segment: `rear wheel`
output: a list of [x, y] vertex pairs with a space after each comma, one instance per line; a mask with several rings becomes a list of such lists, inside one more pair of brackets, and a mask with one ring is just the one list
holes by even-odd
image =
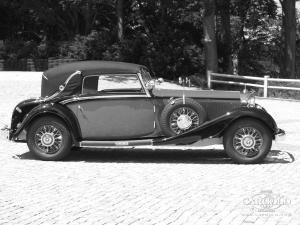
[[224, 148], [226, 152], [235, 162], [240, 163], [258, 163], [262, 161], [266, 156], [270, 150], [272, 145], [272, 135], [270, 129], [261, 122], [257, 120], [253, 119], [241, 119], [236, 122], [227, 129], [223, 138], [223, 142]]
[[65, 157], [70, 151], [72, 144], [71, 136], [69, 132], [64, 123], [60, 120], [54, 117], [41, 117], [34, 121], [27, 131], [27, 144], [31, 152], [38, 158], [44, 160], [59, 160]]

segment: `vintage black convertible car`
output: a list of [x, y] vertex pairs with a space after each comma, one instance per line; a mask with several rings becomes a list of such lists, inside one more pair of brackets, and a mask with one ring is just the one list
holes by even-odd
[[93, 148], [119, 148], [146, 145], [158, 146], [163, 145], [188, 145], [196, 142], [200, 143], [208, 140], [212, 143], [223, 143], [225, 151], [237, 163], [256, 163], [261, 161], [271, 149], [272, 141], [276, 135], [284, 134], [284, 131], [278, 128], [273, 118], [260, 106], [254, 102], [253, 96], [249, 95], [242, 96], [238, 91], [217, 91], [177, 86], [173, 84], [168, 85], [160, 80], [154, 80], [145, 66], [118, 62], [96, 61], [84, 61], [63, 65], [49, 70], [43, 73], [41, 88], [41, 97], [20, 102], [15, 108], [12, 117], [9, 139], [16, 141], [26, 141], [31, 152], [37, 157], [43, 160], [59, 160], [68, 155], [72, 147]]

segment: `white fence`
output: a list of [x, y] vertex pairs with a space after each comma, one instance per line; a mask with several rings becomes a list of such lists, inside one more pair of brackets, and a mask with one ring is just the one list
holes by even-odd
[[[281, 86], [271, 86], [270, 87], [269, 82], [273, 82], [292, 83], [299, 83], [300, 85], [300, 79], [288, 79], [270, 78], [269, 76], [259, 77], [246, 76], [234, 75], [224, 74], [214, 73], [210, 71], [207, 71], [207, 78], [208, 88], [212, 89], [212, 83], [217, 83], [235, 85], [243, 86], [258, 87], [263, 88], [263, 96], [266, 98], [268, 95], [268, 89], [294, 90], [299, 91], [300, 91], [300, 88], [295, 87]], [[236, 79], [241, 80], [245, 80], [245, 82], [230, 81], [218, 79], [218, 80], [214, 79], [214, 77], [221, 78], [228, 78], [233, 80]], [[261, 84], [253, 83], [246, 82], [247, 80], [250, 81], [257, 81], [261, 82]]]

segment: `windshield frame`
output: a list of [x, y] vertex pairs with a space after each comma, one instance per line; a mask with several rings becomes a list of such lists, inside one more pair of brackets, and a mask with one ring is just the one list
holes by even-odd
[[149, 82], [153, 80], [153, 79], [149, 70], [145, 68], [141, 68], [140, 72], [142, 80], [145, 86], [147, 86]]

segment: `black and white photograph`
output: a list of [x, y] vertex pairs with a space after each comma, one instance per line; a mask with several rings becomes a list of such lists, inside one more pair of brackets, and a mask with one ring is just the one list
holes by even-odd
[[300, 225], [300, 0], [68, 0], [0, 0], [0, 225], [80, 224], [111, 225]]

